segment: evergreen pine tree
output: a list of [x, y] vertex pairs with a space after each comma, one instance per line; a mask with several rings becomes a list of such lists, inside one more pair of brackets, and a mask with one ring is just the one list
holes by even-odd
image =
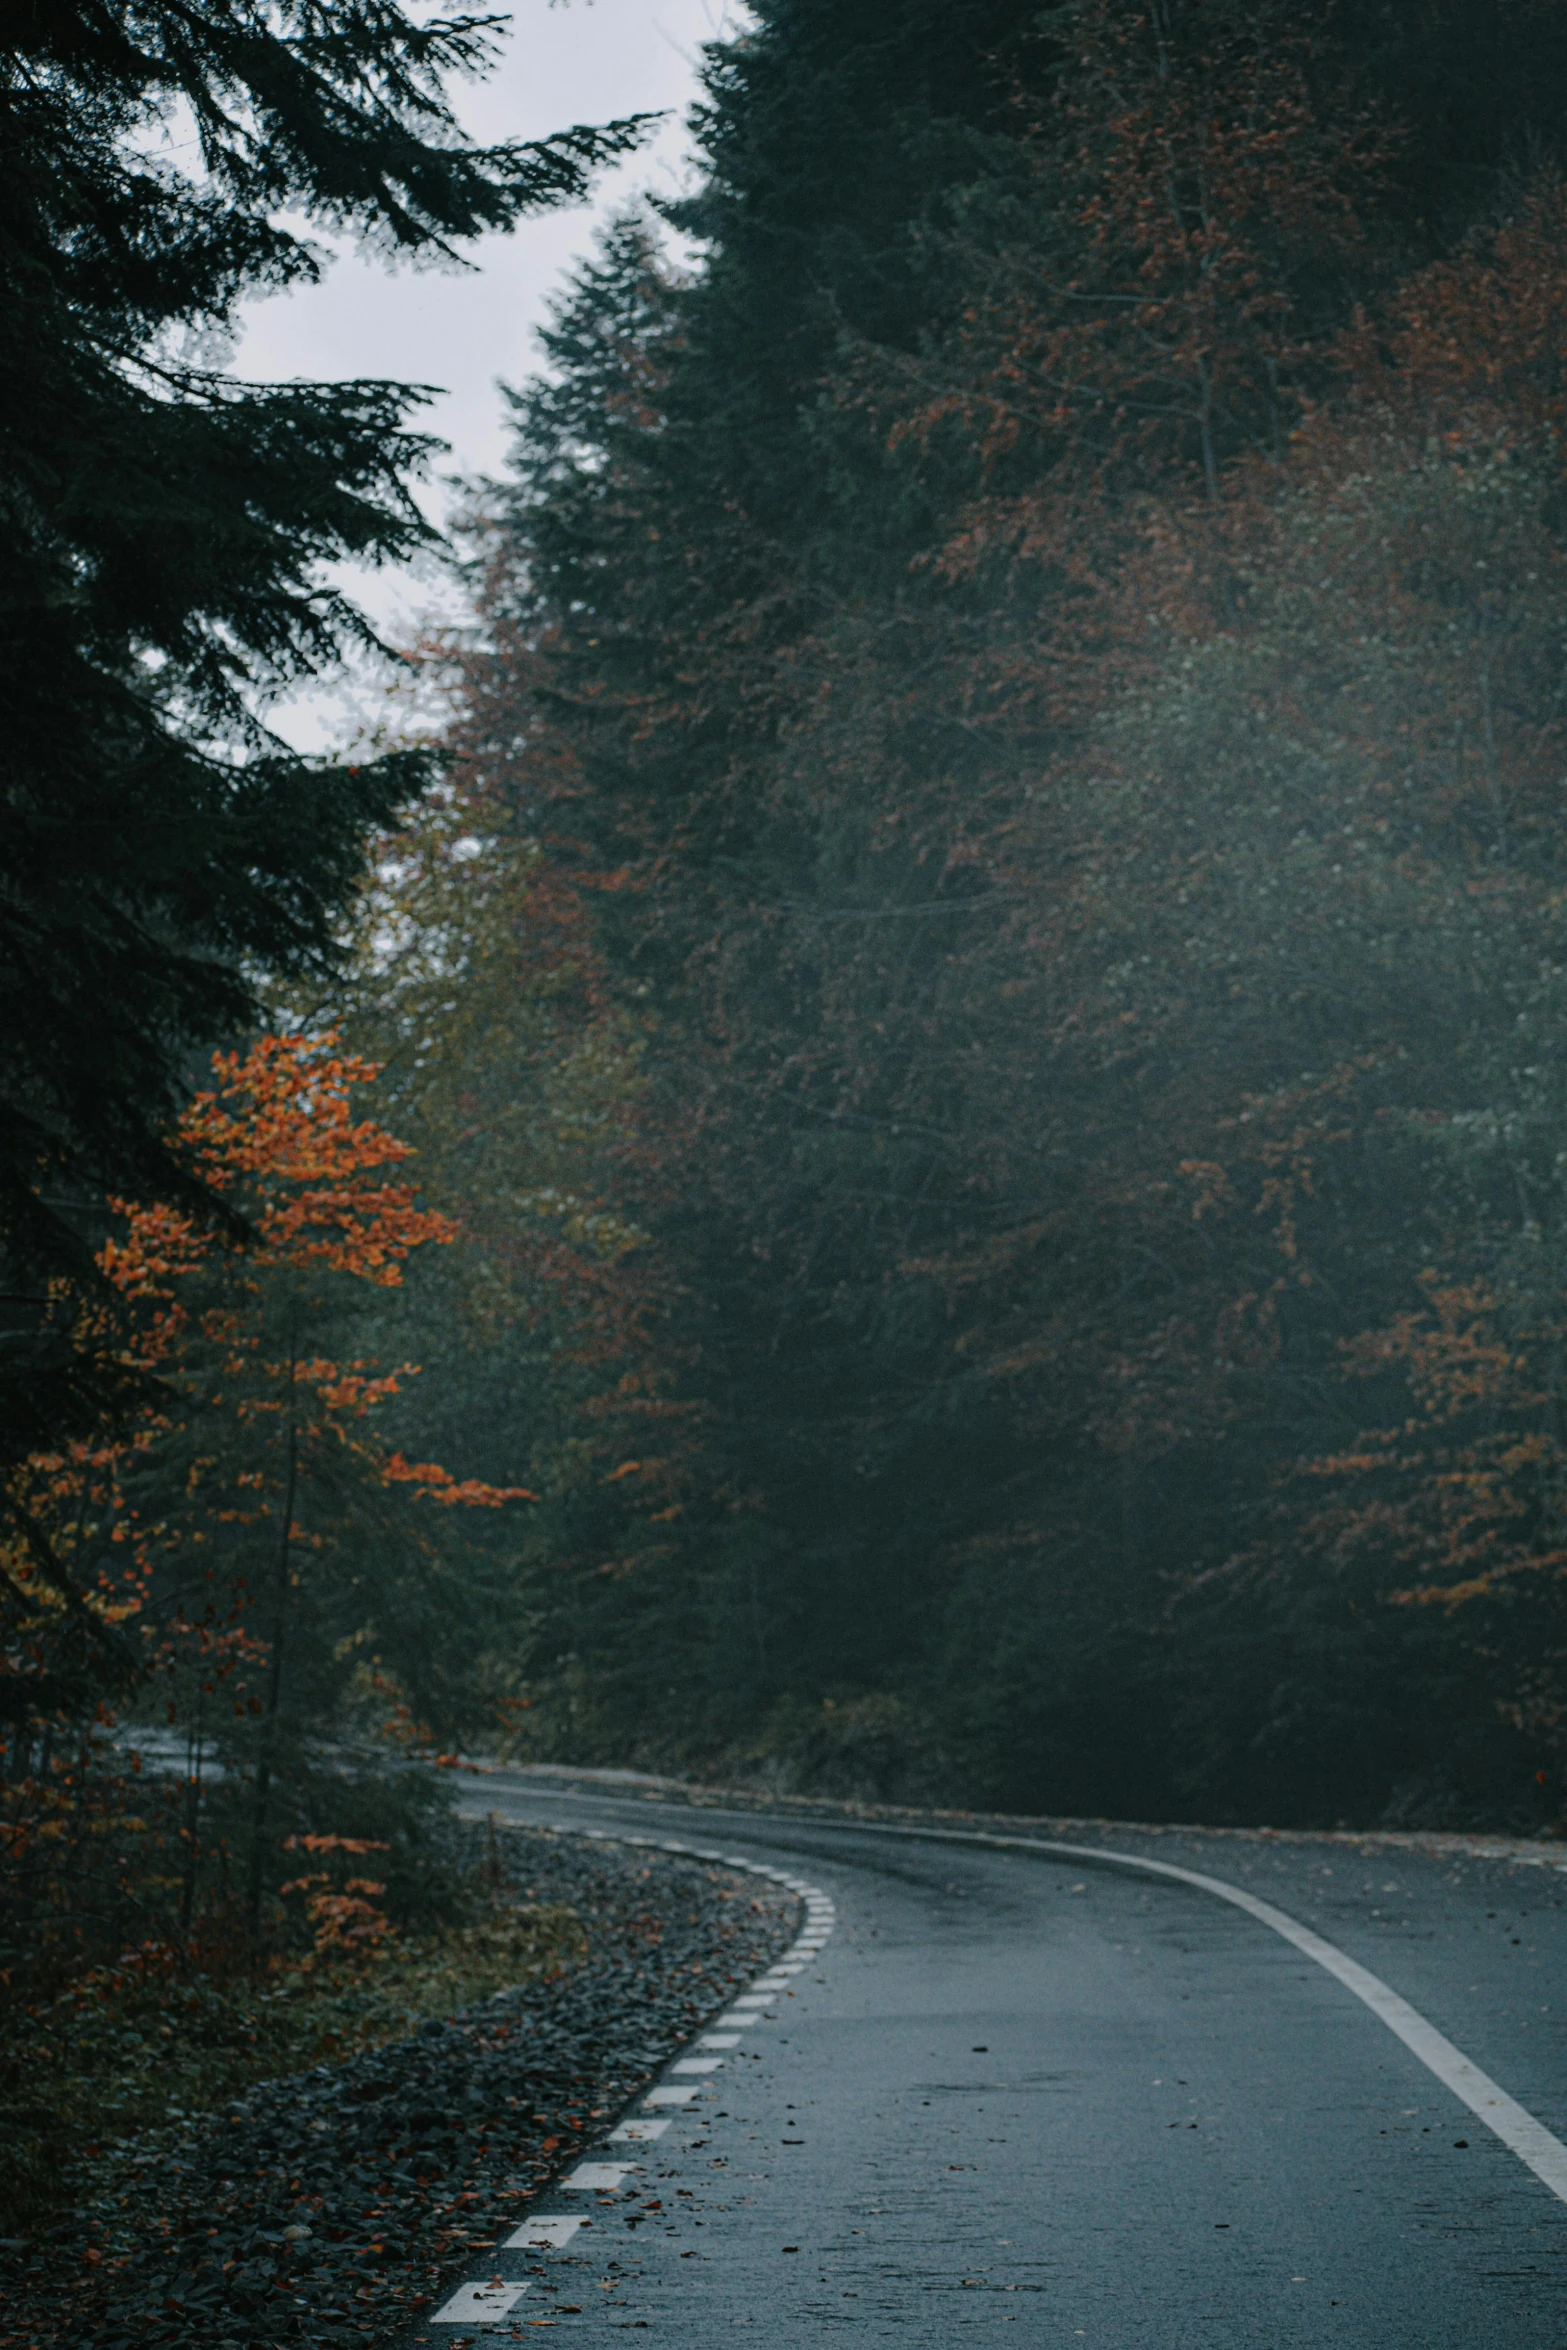
[[353, 233], [396, 260], [453, 261], [465, 241], [582, 194], [595, 166], [635, 145], [642, 119], [481, 149], [463, 138], [445, 91], [451, 78], [488, 69], [501, 17], [415, 17], [384, 0], [23, 0], [0, 47], [0, 276], [9, 324], [0, 370], [0, 691], [4, 697], [0, 855], [0, 1226], [8, 1275], [0, 1444], [21, 1451], [87, 1422], [112, 1399], [113, 1378], [47, 1320], [50, 1284], [85, 1276], [96, 1205], [115, 1191], [213, 1209], [163, 1140], [192, 1049], [246, 1024], [255, 974], [296, 972], [330, 958], [333, 923], [360, 869], [364, 840], [419, 788], [426, 768], [406, 753], [357, 765], [297, 756], [265, 725], [267, 697], [377, 638], [321, 571], [330, 561], [397, 562], [432, 538], [408, 484], [436, 444], [410, 426], [425, 390], [381, 381], [249, 385], [223, 370], [223, 347], [243, 297], [312, 282], [321, 266], [300, 222]]

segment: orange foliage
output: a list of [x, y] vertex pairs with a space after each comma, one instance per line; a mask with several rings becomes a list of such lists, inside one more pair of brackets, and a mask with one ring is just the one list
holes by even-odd
[[[265, 1465], [221, 1469], [222, 1437], [193, 1472], [185, 1507], [151, 1518], [127, 1499], [126, 1474], [171, 1440], [199, 1362], [219, 1364], [218, 1389], [206, 1401], [224, 1408], [235, 1431], [291, 1428], [357, 1454], [366, 1475], [387, 1486], [412, 1485], [445, 1505], [496, 1507], [533, 1494], [457, 1478], [442, 1467], [385, 1457], [350, 1432], [397, 1392], [414, 1365], [389, 1370], [292, 1351], [276, 1361], [264, 1318], [269, 1282], [280, 1273], [343, 1274], [381, 1288], [396, 1285], [413, 1250], [459, 1237], [452, 1219], [421, 1207], [413, 1184], [387, 1176], [410, 1156], [408, 1147], [374, 1123], [352, 1117], [352, 1090], [374, 1080], [375, 1065], [338, 1051], [331, 1035], [319, 1039], [264, 1037], [247, 1053], [216, 1056], [216, 1087], [194, 1099], [179, 1123], [177, 1138], [206, 1182], [234, 1199], [256, 1236], [248, 1247], [165, 1206], [115, 1202], [125, 1229], [102, 1247], [98, 1263], [134, 1313], [125, 1358], [163, 1381], [167, 1401], [115, 1441], [31, 1458], [13, 1479], [14, 1494], [38, 1540], [68, 1563], [84, 1527], [97, 1535], [97, 1573], [83, 1596], [99, 1620], [115, 1625], [147, 1615], [155, 1574], [179, 1552], [203, 1553], [222, 1528], [263, 1525], [283, 1508]], [[188, 1654], [209, 1690], [264, 1653], [243, 1622], [250, 1595], [240, 1588], [232, 1611], [146, 1624], [149, 1660], [168, 1670]], [[8, 1562], [13, 1580], [49, 1614], [49, 1580], [24, 1550]]]
[[498, 1488], [476, 1480], [455, 1480], [447, 1470], [434, 1463], [415, 1464], [407, 1462], [400, 1452], [395, 1452], [382, 1465], [382, 1475], [386, 1482], [412, 1484], [428, 1498], [443, 1506], [455, 1505], [497, 1507], [512, 1499], [537, 1500], [537, 1494], [523, 1487]]
[[[414, 1185], [371, 1179], [408, 1158], [410, 1148], [373, 1123], [351, 1118], [351, 1088], [374, 1081], [378, 1069], [359, 1056], [337, 1054], [331, 1032], [318, 1039], [265, 1036], [243, 1057], [236, 1053], [215, 1056], [216, 1090], [198, 1095], [179, 1120], [176, 1138], [205, 1183], [218, 1194], [238, 1193], [258, 1238], [247, 1259], [254, 1268], [320, 1266], [385, 1286], [396, 1286], [409, 1253], [426, 1243], [449, 1244], [459, 1236], [451, 1219], [420, 1207]], [[219, 1244], [214, 1234], [168, 1208], [113, 1201], [129, 1230], [100, 1251], [101, 1268], [128, 1299], [171, 1301], [170, 1283], [201, 1269]], [[152, 1321], [152, 1360], [173, 1340], [180, 1316], [168, 1310]]]
[[[1042, 196], [1054, 206], [1063, 169], [1070, 254], [1055, 277], [1033, 251], [991, 267], [946, 357], [941, 390], [918, 397], [892, 429], [893, 446], [956, 425], [991, 483], [947, 545], [942, 568], [958, 576], [999, 546], [1084, 581], [1105, 570], [1107, 514], [1086, 534], [1082, 501], [1109, 491], [1176, 489], [1194, 474], [1209, 505], [1218, 504], [1224, 468], [1251, 454], [1279, 460], [1302, 407], [1302, 379], [1321, 358], [1322, 328], [1302, 306], [1302, 278], [1347, 269], [1366, 247], [1362, 211], [1397, 149], [1394, 135], [1362, 113], [1318, 100], [1310, 38], [1239, 17], [1209, 22], [1200, 44], [1173, 42], [1166, 10], [1096, 1], [1073, 24], [1074, 59], [1051, 117], [1032, 126]], [[1026, 488], [1003, 487], [1011, 459], [1029, 450]]]
[[[335, 1033], [316, 1038], [266, 1036], [248, 1051], [215, 1056], [216, 1089], [198, 1095], [178, 1122], [178, 1140], [213, 1191], [236, 1194], [258, 1237], [243, 1259], [252, 1281], [274, 1268], [320, 1268], [386, 1287], [400, 1284], [409, 1254], [426, 1244], [451, 1245], [459, 1236], [453, 1219], [420, 1206], [416, 1186], [383, 1176], [410, 1156], [410, 1148], [373, 1122], [353, 1120], [351, 1091], [379, 1075], [375, 1063], [337, 1051]], [[143, 1368], [168, 1364], [189, 1327], [178, 1284], [203, 1270], [223, 1242], [169, 1209], [114, 1202], [128, 1229], [99, 1252], [102, 1269], [127, 1298], [152, 1306], [137, 1352]], [[343, 1366], [324, 1358], [295, 1358], [287, 1368], [290, 1389], [312, 1391], [325, 1412], [357, 1420], [395, 1393], [413, 1366], [375, 1375], [362, 1363]], [[443, 1504], [491, 1507], [536, 1496], [521, 1487], [499, 1488], [456, 1478], [436, 1464], [410, 1465], [396, 1452], [380, 1466], [385, 1483], [412, 1483]], [[202, 1318], [204, 1335], [229, 1341], [234, 1369], [260, 1343], [221, 1309]], [[276, 1399], [239, 1405], [241, 1412], [284, 1408]]]
[[[279, 1888], [280, 1897], [305, 1894], [304, 1913], [313, 1930], [315, 1962], [362, 1963], [374, 1957], [395, 1935], [396, 1930], [375, 1903], [386, 1891], [385, 1882], [351, 1876], [337, 1885], [328, 1871], [314, 1871], [284, 1883]], [[302, 1849], [320, 1857], [341, 1853], [360, 1857], [369, 1852], [391, 1849], [384, 1841], [308, 1833], [284, 1838], [283, 1850]]]
[[1513, 220], [1472, 237], [1460, 253], [1415, 273], [1376, 317], [1361, 314], [1340, 341], [1337, 356], [1349, 392], [1360, 409], [1373, 403], [1460, 443], [1491, 435], [1551, 456], [1558, 464], [1567, 433], [1567, 185], [1549, 169], [1537, 177]]

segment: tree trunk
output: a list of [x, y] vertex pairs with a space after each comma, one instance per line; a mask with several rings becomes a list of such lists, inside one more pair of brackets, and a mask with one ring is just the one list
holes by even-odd
[[181, 1934], [188, 1939], [192, 1926], [200, 1858], [200, 1816], [202, 1788], [204, 1705], [198, 1693], [195, 1723], [188, 1743], [183, 1832], [185, 1849], [181, 1897]]
[[291, 1353], [289, 1368], [289, 1396], [285, 1480], [280, 1537], [275, 1568], [271, 1641], [266, 1694], [254, 1793], [247, 1891], [247, 1923], [252, 1941], [259, 1939], [265, 1838], [280, 1699], [290, 1583], [291, 1545], [297, 1491], [298, 1441], [295, 1390], [296, 1361]]

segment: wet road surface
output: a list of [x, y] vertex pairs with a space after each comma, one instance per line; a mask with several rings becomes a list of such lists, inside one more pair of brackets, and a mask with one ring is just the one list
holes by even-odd
[[[485, 1779], [470, 1807], [544, 1825], [673, 1839], [784, 1871], [817, 1891], [805, 1944], [759, 2008], [713, 2025], [729, 2045], [686, 2052], [701, 2063], [658, 2136], [594, 2149], [595, 2183], [552, 2191], [537, 2210], [562, 2217], [556, 2248], [489, 2253], [481, 2277], [499, 2314], [424, 2323], [411, 2340], [505, 2339], [551, 2323], [589, 2344], [641, 2329], [693, 2350], [754, 2330], [794, 2349], [833, 2335], [943, 2347], [957, 2341], [1219, 2350], [1560, 2350], [1567, 2341], [1567, 2207], [1341, 1983], [1253, 1918], [1192, 1887], [1055, 1856], [894, 1834], [854, 1823], [734, 1811], [508, 1772]], [[1082, 1840], [1206, 1872], [1278, 1905], [1391, 1986], [1549, 2130], [1567, 2136], [1567, 1873], [1523, 1862], [1310, 1840], [1102, 1830]]]

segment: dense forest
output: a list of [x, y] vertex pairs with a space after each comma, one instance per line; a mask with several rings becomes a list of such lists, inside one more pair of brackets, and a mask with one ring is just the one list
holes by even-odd
[[[485, 36], [348, 8], [329, 58], [295, 8], [259, 65], [215, 6], [209, 51], [154, 37], [174, 10], [40, 10], [4, 81], [8, 279], [29, 322], [9, 370], [6, 887], [3, 1837], [8, 1980], [221, 1930], [344, 1952], [431, 1900], [433, 1764], [488, 1751], [912, 1802], [1222, 1822], [1557, 1825], [1567, 1804], [1567, 823], [1567, 21], [1543, 0], [1067, 0], [764, 0], [705, 56], [694, 195], [618, 216], [559, 299], [537, 379], [510, 390], [511, 463], [471, 490], [461, 538], [472, 625], [404, 652], [377, 739], [307, 761], [266, 730], [265, 696], [371, 638], [318, 568], [342, 555], [396, 562], [429, 536], [406, 484], [427, 453], [402, 386], [243, 387], [194, 349], [247, 291], [313, 270], [295, 213], [433, 251], [576, 194], [638, 124], [479, 154], [454, 143], [442, 78], [483, 64]], [[176, 188], [136, 143], [154, 101], [201, 123], [206, 179]]]
[[1561, 1803], [1561, 788], [1563, 667], [1560, 456], [1567, 210], [1554, 151], [1567, 36], [1546, 9], [1106, 5], [774, 8], [709, 57], [695, 198], [619, 221], [559, 305], [539, 380], [513, 392], [513, 464], [474, 501], [475, 632], [447, 650], [454, 760], [398, 884], [408, 937], [441, 940], [449, 1013], [383, 963], [341, 1015], [481, 1268], [517, 1267], [519, 1313], [430, 1383], [459, 1405], [428, 1441], [473, 1474], [537, 1487], [505, 1663], [523, 1752], [1041, 1809], [1276, 1821], [1554, 1819]]

